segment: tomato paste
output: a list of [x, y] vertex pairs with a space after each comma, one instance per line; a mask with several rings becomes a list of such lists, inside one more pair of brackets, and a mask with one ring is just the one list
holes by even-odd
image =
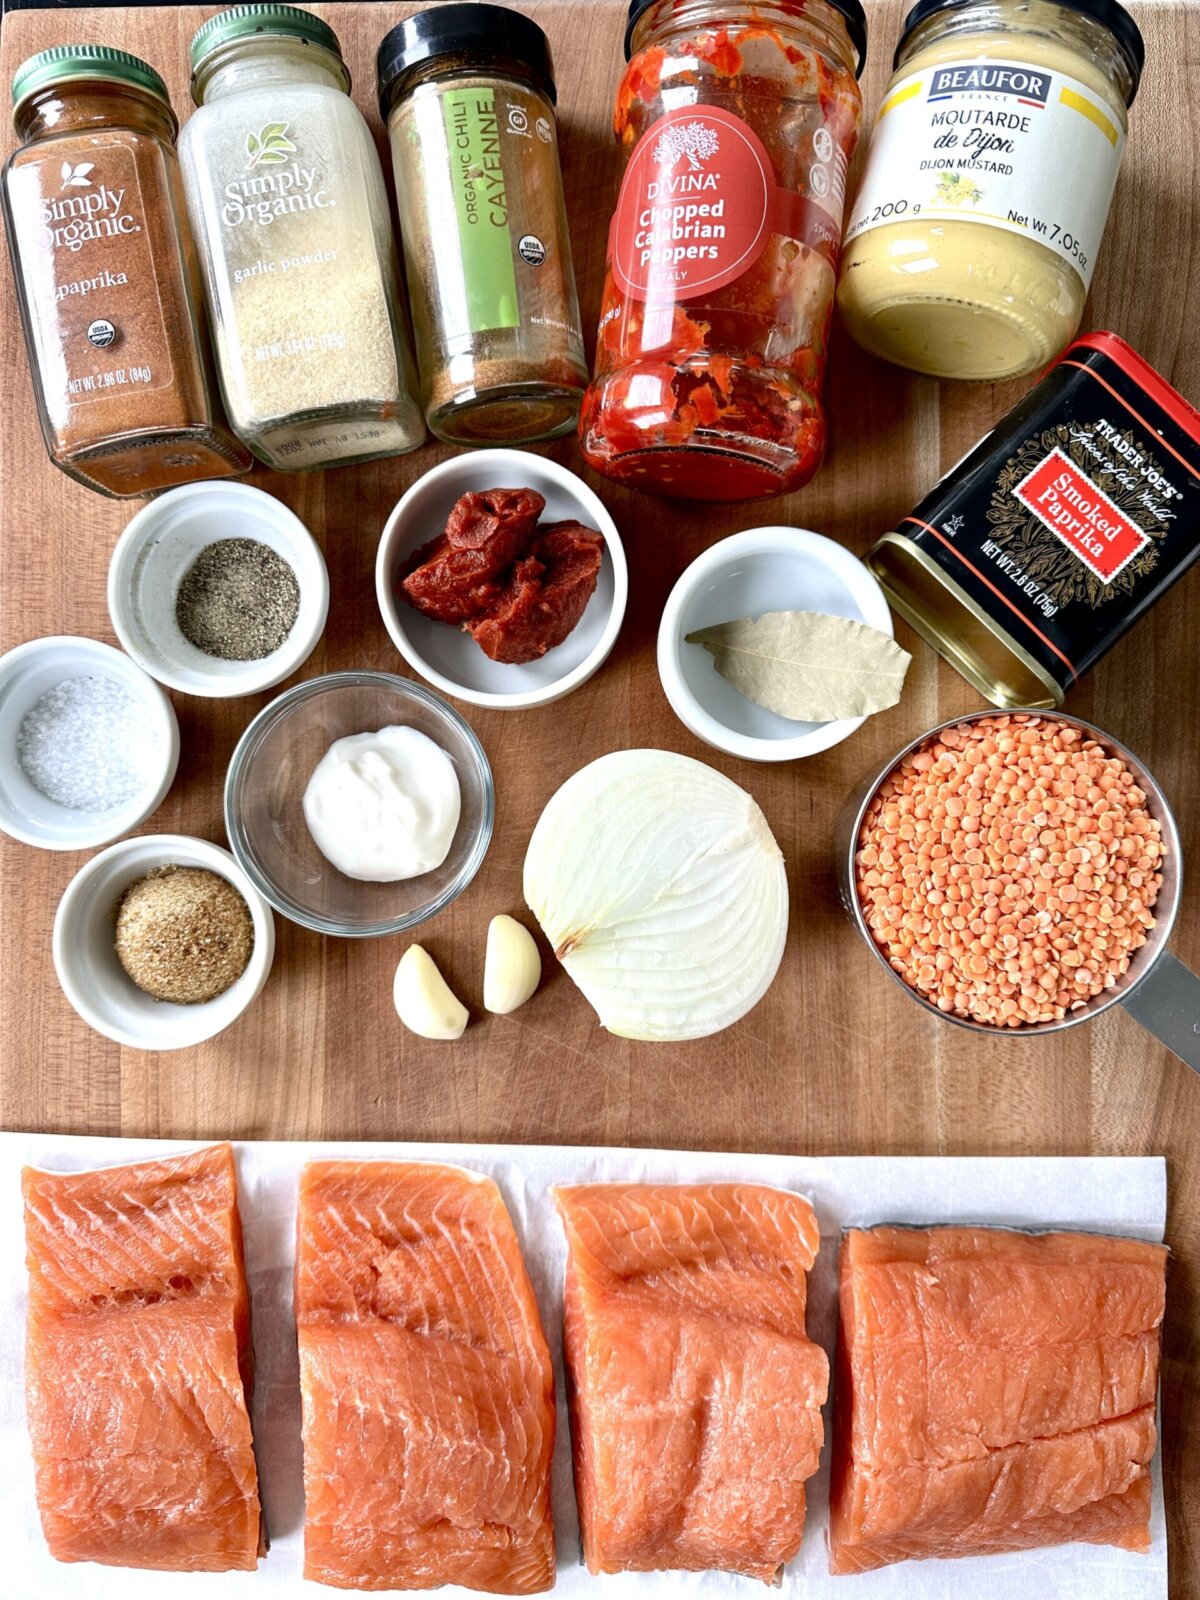
[[865, 52], [865, 22], [858, 0], [768, 0], [759, 6], [706, 0], [634, 0], [629, 42], [634, 50], [617, 93], [614, 126], [627, 160], [611, 228], [594, 380], [584, 401], [580, 432], [588, 464], [614, 478], [661, 493], [703, 499], [747, 499], [799, 488], [819, 467], [826, 439], [821, 396], [839, 253], [846, 173], [856, 140], [861, 107], [855, 64]]
[[444, 532], [414, 553], [401, 572], [399, 592], [414, 607], [433, 620], [463, 626], [491, 659], [510, 664], [529, 663], [564, 642], [580, 620], [596, 587], [603, 556], [603, 535], [574, 521], [538, 524], [546, 500], [533, 489], [496, 489], [463, 495], [453, 507]]

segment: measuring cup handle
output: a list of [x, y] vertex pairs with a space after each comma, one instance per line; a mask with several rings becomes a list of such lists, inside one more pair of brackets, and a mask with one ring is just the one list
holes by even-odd
[[1168, 951], [1164, 951], [1154, 962], [1142, 980], [1120, 1004], [1132, 1016], [1190, 1067], [1200, 1073], [1200, 978]]

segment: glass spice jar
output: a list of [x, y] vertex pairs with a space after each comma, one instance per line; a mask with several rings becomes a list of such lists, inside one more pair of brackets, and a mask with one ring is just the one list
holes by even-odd
[[938, 377], [995, 381], [1041, 369], [1069, 342], [1079, 327], [1125, 144], [1128, 114], [1142, 71], [1145, 45], [1134, 20], [1116, 0], [919, 0], [906, 19], [859, 191], [848, 221], [838, 304], [850, 334], [868, 351], [906, 367]]
[[846, 172], [857, 138], [861, 106], [857, 77], [866, 50], [866, 22], [857, 0], [631, 0], [626, 41], [628, 64], [615, 98], [614, 128], [626, 161], [611, 232], [593, 381], [584, 402], [580, 431], [584, 455], [593, 468], [630, 485], [673, 496], [719, 500], [748, 499], [797, 489], [810, 479], [823, 457], [826, 427], [821, 397], [838, 264]]
[[21, 144], [5, 164], [2, 185], [4, 215], [42, 432], [51, 459], [70, 476], [99, 492], [118, 498], [150, 495], [177, 485], [243, 473], [251, 460], [222, 423], [206, 358], [199, 271], [187, 221], [174, 138], [177, 125], [162, 77], [140, 58], [107, 46], [79, 45], [43, 50], [19, 67], [13, 79], [14, 123]]
[[349, 76], [334, 32], [316, 16], [288, 5], [260, 4], [235, 7], [206, 21], [191, 41], [192, 93], [198, 108], [183, 130], [180, 145], [189, 209], [202, 252], [219, 376], [231, 424], [259, 458], [280, 470], [302, 470], [395, 455], [415, 448], [426, 437], [398, 295], [398, 265], [380, 159], [366, 123], [349, 96]]
[[415, 338], [430, 430], [444, 441], [463, 444], [548, 439], [573, 429], [587, 376], [557, 145], [554, 78], [549, 42], [536, 23], [502, 6], [461, 2], [419, 12], [391, 29], [378, 51], [379, 103], [389, 131]]

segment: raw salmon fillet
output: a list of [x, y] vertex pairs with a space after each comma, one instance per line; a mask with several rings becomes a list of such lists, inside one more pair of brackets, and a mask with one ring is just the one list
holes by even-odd
[[498, 1188], [491, 1180], [447, 1165], [379, 1161], [318, 1161], [305, 1166], [300, 1189], [295, 1300], [300, 1352], [306, 1497], [305, 1576], [336, 1587], [368, 1590], [432, 1588], [449, 1583], [498, 1594], [528, 1594], [552, 1588], [556, 1561], [549, 1484], [555, 1425], [553, 1368], [517, 1237]]
[[681, 1185], [595, 1184], [554, 1190], [568, 1239], [564, 1339], [570, 1391], [575, 1478], [584, 1554], [590, 1572], [717, 1569], [774, 1581], [803, 1541], [806, 1481], [817, 1469], [823, 1437], [820, 1409], [828, 1390], [828, 1358], [805, 1334], [806, 1277], [820, 1244], [812, 1207], [797, 1194], [745, 1184]]
[[56, 1174], [28, 1168], [22, 1173], [30, 1293], [26, 1363], [27, 1402], [41, 1520], [51, 1553], [57, 1560], [174, 1571], [252, 1570], [263, 1548], [258, 1484], [247, 1405], [251, 1366], [250, 1317], [232, 1148], [223, 1144], [181, 1156], [96, 1171]]
[[910, 1558], [969, 1556], [1079, 1541], [1149, 1549], [1150, 1476], [1156, 1438], [1154, 1411], [1165, 1288], [1166, 1247], [1131, 1240], [1073, 1233], [1031, 1235], [993, 1229], [883, 1227], [845, 1234], [840, 1255], [840, 1312], [830, 1530], [831, 1572], [855, 1573]]

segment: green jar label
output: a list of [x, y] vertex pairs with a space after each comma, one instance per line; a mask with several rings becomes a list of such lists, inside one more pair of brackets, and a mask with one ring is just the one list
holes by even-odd
[[499, 114], [491, 87], [452, 89], [443, 96], [442, 107], [451, 167], [451, 182], [455, 203], [470, 331], [519, 327], [518, 302]]

